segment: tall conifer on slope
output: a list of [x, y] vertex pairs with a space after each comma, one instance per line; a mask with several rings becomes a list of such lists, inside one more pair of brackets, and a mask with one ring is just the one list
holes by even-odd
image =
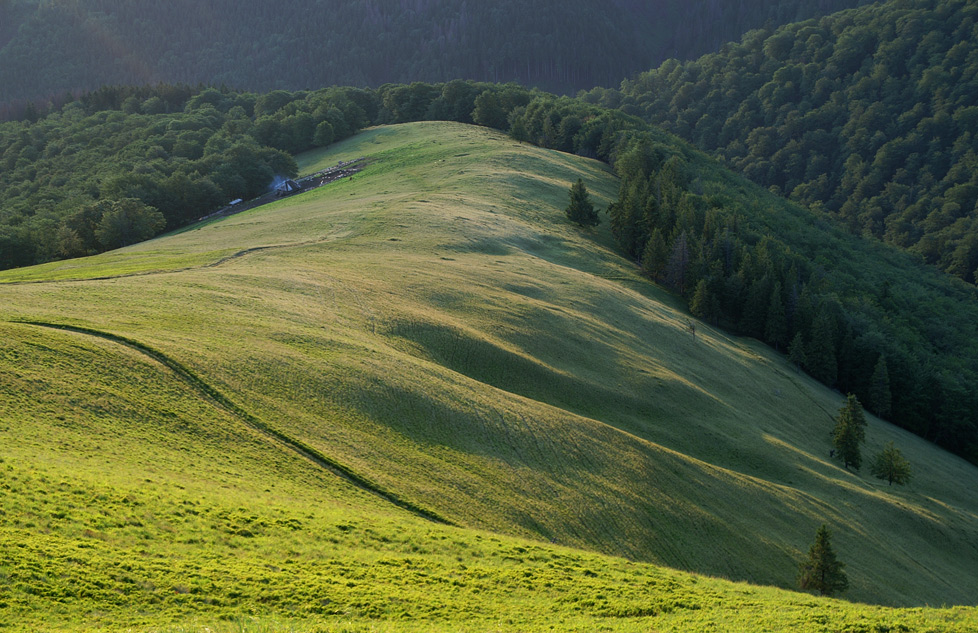
[[889, 415], [891, 411], [891, 395], [888, 370], [887, 364], [884, 357], [880, 356], [873, 373], [870, 382], [870, 406], [872, 411], [877, 415], [881, 417], [885, 417]]
[[571, 187], [569, 192], [570, 202], [565, 211], [569, 219], [583, 227], [586, 226], [595, 226], [601, 221], [596, 210], [590, 200], [589, 194], [584, 184], [582, 179], [579, 178]]
[[810, 548], [807, 559], [800, 565], [799, 584], [802, 589], [819, 591], [820, 595], [829, 596], [843, 592], [848, 588], [848, 579], [844, 569], [845, 565], [838, 560], [830, 542], [831, 534], [826, 525], [822, 524], [817, 530], [815, 541]]
[[866, 424], [862, 407], [855, 395], [849, 394], [845, 405], [841, 408], [833, 434], [833, 443], [837, 456], [843, 461], [845, 468], [854, 467], [857, 471], [861, 465], [861, 451], [860, 446], [865, 439], [865, 430]]

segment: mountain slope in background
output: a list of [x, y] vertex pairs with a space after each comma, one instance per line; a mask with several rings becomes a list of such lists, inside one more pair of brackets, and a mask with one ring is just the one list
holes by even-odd
[[514, 81], [560, 92], [617, 84], [624, 78], [669, 57], [690, 58], [716, 49], [720, 44], [766, 23], [780, 24], [857, 5], [859, 0], [708, 2], [596, 0], [473, 3], [456, 0], [375, 0], [353, 3], [310, 0], [290, 0], [273, 3], [218, 0], [169, 2], [86, 0], [58, 2], [11, 1], [0, 3], [0, 104], [14, 100], [60, 97], [65, 91], [93, 90], [104, 84], [185, 83], [223, 84], [248, 90], [313, 89], [328, 85], [378, 86], [384, 83], [435, 82], [460, 78], [499, 82]]
[[[829, 522], [852, 581], [851, 599], [892, 604], [969, 603], [977, 592], [972, 571], [978, 563], [978, 469], [886, 423], [870, 418], [867, 454], [894, 440], [916, 467], [914, 483], [901, 489], [843, 469], [829, 457], [828, 434], [842, 399], [797, 372], [762, 345], [725, 336], [700, 323], [694, 339], [672, 297], [647, 283], [612, 250], [609, 233], [582, 234], [562, 216], [569, 183], [583, 177], [602, 207], [614, 195], [616, 180], [597, 162], [516, 143], [491, 130], [444, 122], [373, 129], [302, 161], [304, 171], [366, 155], [371, 165], [353, 179], [117, 252], [0, 274], [2, 298], [4, 384], [4, 461], [51, 466], [45, 478], [61, 477], [67, 489], [99, 469], [125, 481], [177, 481], [190, 492], [170, 492], [181, 502], [209, 483], [252, 490], [250, 461], [268, 451], [269, 484], [253, 503], [243, 498], [215, 518], [168, 518], [134, 509], [129, 523], [109, 531], [82, 501], [38, 511], [19, 496], [1, 524], [13, 540], [97, 538], [104, 531], [151, 554], [166, 531], [220, 520], [218, 535], [206, 530], [196, 539], [236, 542], [234, 531], [268, 536], [279, 531], [254, 504], [317, 496], [300, 482], [320, 477], [274, 441], [284, 436], [341, 465], [361, 479], [463, 527], [489, 530], [737, 579], [791, 587], [816, 525]], [[54, 569], [31, 572], [24, 552], [14, 565], [17, 605], [31, 605], [32, 595], [65, 595]], [[251, 604], [254, 588], [222, 594], [227, 585], [199, 571], [201, 592], [220, 592], [224, 606]], [[148, 465], [131, 461], [131, 437], [159, 438]], [[172, 594], [138, 573], [130, 592], [139, 601]], [[76, 358], [107, 375], [103, 381], [87, 378], [60, 358]], [[335, 503], [362, 505], [349, 495], [372, 496], [340, 482]], [[194, 475], [186, 466], [213, 453], [223, 456]], [[291, 547], [304, 566], [315, 545]], [[194, 380], [173, 379], [172, 368], [181, 366]], [[76, 331], [52, 331], [45, 323], [72, 326]], [[436, 546], [417, 543], [422, 556]]]
[[747, 35], [741, 43], [725, 45], [720, 52], [688, 63], [668, 62], [623, 84], [621, 92], [593, 91], [589, 99], [609, 102], [677, 134], [724, 159], [727, 164], [758, 183], [841, 218], [853, 232], [874, 237], [917, 253], [927, 262], [974, 284], [978, 265], [978, 6], [965, 0], [893, 1]]

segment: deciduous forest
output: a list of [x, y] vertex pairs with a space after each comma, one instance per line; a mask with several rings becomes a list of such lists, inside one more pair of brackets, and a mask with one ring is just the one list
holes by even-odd
[[615, 0], [461, 2], [454, 0], [373, 0], [352, 3], [321, 0], [287, 0], [276, 2], [214, 0], [165, 2], [101, 0], [9, 0], [0, 3], [0, 103], [16, 100], [57, 99], [67, 91], [92, 90], [106, 84], [179, 83], [221, 85], [250, 90], [311, 89], [329, 85], [375, 87], [390, 82], [420, 81], [437, 82], [458, 78], [498, 82], [512, 81], [564, 93], [598, 86], [617, 86], [621, 80], [671, 57], [691, 58], [717, 49], [723, 43], [764, 24], [780, 24], [857, 5], [860, 0], [700, 2]]
[[779, 29], [751, 31], [740, 43], [725, 45], [720, 52], [686, 63], [672, 60], [623, 84], [621, 91], [591, 90], [588, 100], [620, 108], [675, 133], [723, 159], [727, 165], [780, 194], [840, 219], [852, 232], [899, 246], [961, 279], [974, 283], [978, 266], [978, 52], [978, 6], [964, 0], [933, 0], [926, 2], [890, 2], [797, 23]]

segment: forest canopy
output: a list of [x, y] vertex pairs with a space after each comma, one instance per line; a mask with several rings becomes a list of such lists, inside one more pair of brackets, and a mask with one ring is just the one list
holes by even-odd
[[752, 180], [798, 202], [838, 218], [852, 233], [870, 236], [913, 252], [932, 265], [974, 284], [978, 267], [978, 4], [964, 0], [895, 0], [768, 30], [751, 31], [738, 43], [724, 45], [719, 52], [684, 64], [673, 59], [623, 84], [620, 91], [594, 90], [584, 96], [588, 101], [618, 107], [664, 128], [710, 152]]
[[0, 3], [0, 117], [4, 102], [62, 98], [63, 93], [94, 90], [104, 85], [142, 85], [162, 82], [219, 85], [254, 91], [314, 89], [331, 84], [374, 88], [386, 83], [443, 82], [458, 78], [497, 82], [513, 81], [565, 94], [598, 86], [617, 86], [621, 80], [670, 57], [691, 58], [717, 49], [721, 44], [765, 23], [781, 24], [853, 6], [866, 0], [803, 0], [720, 2], [690, 2], [683, 0], [561, 0], [466, 2], [459, 0], [369, 0], [354, 2], [315, 0], [167, 0], [64, 0], [60, 1], [8, 0]]

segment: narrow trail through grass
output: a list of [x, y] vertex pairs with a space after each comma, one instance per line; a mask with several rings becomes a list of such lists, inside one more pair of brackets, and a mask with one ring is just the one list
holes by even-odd
[[182, 364], [156, 349], [134, 340], [95, 329], [40, 321], [23, 320], [18, 323], [59, 330], [97, 337], [131, 348], [160, 363], [175, 373], [178, 377], [196, 390], [199, 394], [240, 419], [254, 429], [311, 462], [345, 479], [356, 486], [420, 517], [441, 524], [450, 525], [454, 523], [432, 511], [404, 498], [361, 475], [349, 467], [262, 421], [245, 410], [225, 396]]
[[72, 283], [98, 281], [104, 281], [117, 279], [178, 273], [215, 268], [248, 255], [281, 249], [298, 248], [317, 245], [329, 242], [330, 238], [324, 238], [299, 242], [258, 246], [240, 250], [228, 255], [223, 256], [212, 262], [177, 268], [162, 268], [150, 270], [92, 277], [81, 277], [61, 279], [42, 279], [2, 282], [0, 284], [9, 286]]

